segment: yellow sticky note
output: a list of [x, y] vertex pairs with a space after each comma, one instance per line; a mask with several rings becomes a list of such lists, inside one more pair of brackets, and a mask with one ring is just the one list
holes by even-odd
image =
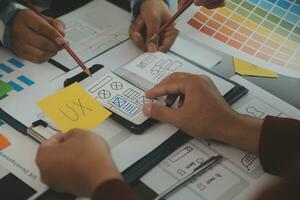
[[61, 90], [58, 92], [41, 100], [37, 104], [44, 112], [58, 127], [61, 131], [66, 132], [73, 128], [92, 129], [96, 127], [112, 113], [107, 110], [98, 102], [78, 83], [75, 83], [70, 86]]
[[278, 74], [274, 72], [267, 70], [252, 64], [248, 62], [242, 60], [238, 58], [234, 58], [234, 64], [235, 72], [241, 75], [254, 76], [264, 77], [277, 78], [278, 76]]

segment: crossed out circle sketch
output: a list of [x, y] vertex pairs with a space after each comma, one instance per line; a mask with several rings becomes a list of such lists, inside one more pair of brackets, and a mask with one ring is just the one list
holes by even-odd
[[110, 85], [113, 90], [121, 90], [123, 88], [123, 84], [120, 82], [114, 81], [116, 82], [112, 82], [111, 85]]
[[111, 92], [107, 90], [103, 90], [105, 89], [101, 90], [98, 92], [98, 97], [102, 99], [107, 99], [111, 97]]

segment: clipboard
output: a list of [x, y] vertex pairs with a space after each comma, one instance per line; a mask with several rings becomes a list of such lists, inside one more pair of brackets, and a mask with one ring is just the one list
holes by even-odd
[[[123, 171], [122, 176], [123, 174], [124, 179], [128, 184], [132, 184], [160, 162], [179, 147], [187, 142], [192, 138], [179, 130], [164, 142], [158, 147], [148, 154], [139, 160], [134, 164]], [[44, 139], [38, 133], [33, 130], [33, 126], [43, 126], [44, 128], [53, 129], [49, 125], [39, 121], [34, 122], [32, 127], [27, 127], [7, 113], [2, 109], [0, 109], [0, 118], [23, 135], [28, 136], [38, 142], [42, 142]], [[215, 73], [201, 66], [197, 65], [200, 68], [233, 84], [234, 86], [231, 90], [224, 95], [225, 100], [230, 104], [234, 103], [236, 101], [248, 92], [248, 90], [242, 86]], [[66, 80], [66, 82], [79, 81], [86, 79], [84, 75], [77, 74], [77, 75], [73, 77], [73, 80]], [[94, 73], [101, 69], [104, 66], [98, 65], [97, 67], [93, 66], [90, 70]]]

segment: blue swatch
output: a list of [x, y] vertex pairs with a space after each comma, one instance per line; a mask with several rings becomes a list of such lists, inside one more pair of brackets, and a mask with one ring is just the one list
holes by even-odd
[[14, 58], [12, 58], [7, 61], [18, 68], [20, 68], [24, 67], [24, 64], [16, 59]]
[[269, 2], [274, 3], [278, 0], [268, 0]]
[[13, 69], [3, 64], [0, 64], [0, 69], [5, 72], [8, 73], [10, 73], [14, 71]]
[[4, 125], [5, 124], [4, 121], [0, 120], [0, 126]]
[[17, 79], [24, 83], [25, 84], [29, 86], [33, 85], [35, 83], [33, 81], [26, 77], [22, 75], [17, 78]]
[[277, 3], [277, 5], [281, 7], [281, 8], [288, 9], [291, 5], [292, 4], [288, 2], [283, 0], [279, 0]]
[[268, 11], [272, 8], [273, 5], [270, 3], [265, 1], [261, 1], [259, 5], [259, 7], [260, 7], [265, 10]]
[[300, 18], [290, 13], [287, 13], [285, 17], [285, 19], [295, 24], [296, 24], [299, 19]]
[[280, 8], [276, 7], [274, 7], [272, 11], [272, 13], [279, 17], [282, 17], [286, 12], [286, 11]]
[[8, 83], [15, 91], [19, 92], [23, 90], [24, 88], [21, 86], [12, 81], [8, 82]]
[[289, 10], [292, 12], [298, 15], [300, 15], [300, 6], [293, 5], [295, 6], [291, 6], [293, 7]]
[[254, 4], [258, 4], [259, 0], [249, 0], [250, 2]]

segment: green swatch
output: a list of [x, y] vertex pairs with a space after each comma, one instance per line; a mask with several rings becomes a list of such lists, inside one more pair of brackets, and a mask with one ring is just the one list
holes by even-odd
[[10, 91], [13, 89], [10, 85], [0, 80], [0, 97], [4, 96], [5, 95]]

